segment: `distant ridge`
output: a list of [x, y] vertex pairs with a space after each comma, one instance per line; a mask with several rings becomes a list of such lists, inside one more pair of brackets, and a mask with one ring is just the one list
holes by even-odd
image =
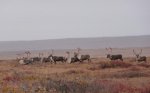
[[150, 35], [145, 35], [141, 36], [131, 36], [113, 37], [104, 37], [82, 38], [73, 38], [55, 39], [40, 40], [26, 41], [0, 41], [0, 51], [15, 51], [32, 50], [39, 50], [56, 49], [73, 49], [78, 47], [86, 49], [95, 49], [109, 47], [119, 48], [136, 47], [150, 47]]

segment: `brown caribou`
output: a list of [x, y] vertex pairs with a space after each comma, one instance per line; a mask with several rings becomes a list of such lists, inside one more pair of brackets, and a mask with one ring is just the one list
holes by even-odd
[[107, 54], [107, 58], [109, 58], [111, 60], [119, 60], [123, 61], [123, 59], [122, 54], [117, 54], [113, 55], [115, 54], [112, 55], [112, 48], [106, 48], [106, 52], [107, 51], [111, 53]]
[[137, 53], [133, 48], [133, 52], [136, 57], [136, 61], [139, 62], [146, 62], [147, 60], [146, 56], [141, 56], [142, 52], [142, 50], [141, 48], [139, 53]]
[[52, 61], [50, 62], [54, 62], [56, 64], [57, 61], [61, 61], [62, 63], [66, 62], [66, 58], [62, 56], [53, 56], [51, 53], [51, 56], [50, 54], [48, 58]]
[[77, 54], [78, 53], [74, 52], [74, 56], [72, 57], [70, 56], [70, 52], [68, 51], [65, 53], [67, 54], [66, 59], [67, 63], [71, 63], [80, 62], [79, 57], [78, 59]]
[[82, 62], [85, 60], [88, 60], [86, 61], [91, 62], [91, 59], [89, 54], [87, 54], [81, 55], [80, 51], [82, 50], [79, 48], [77, 48], [77, 56], [81, 63]]

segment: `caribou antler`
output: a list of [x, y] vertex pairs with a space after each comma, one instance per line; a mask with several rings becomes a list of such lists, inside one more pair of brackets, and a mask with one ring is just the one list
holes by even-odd
[[139, 53], [140, 56], [142, 53], [142, 48]]
[[77, 48], [77, 49], [78, 54], [81, 50], [81, 48]]
[[133, 48], [133, 52], [136, 56], [137, 54]]
[[136, 55], [141, 55], [142, 51], [142, 48], [138, 54], [133, 48], [133, 53]]
[[54, 49], [52, 49], [51, 52], [52, 56], [54, 53]]
[[39, 57], [42, 57], [44, 54], [43, 53], [39, 53]]
[[29, 58], [31, 53], [30, 51], [26, 51], [25, 53], [27, 56], [27, 58]]
[[110, 47], [111, 48], [106, 48], [107, 51], [112, 53], [112, 48]]
[[112, 53], [112, 48], [111, 47], [109, 48], [111, 53]]

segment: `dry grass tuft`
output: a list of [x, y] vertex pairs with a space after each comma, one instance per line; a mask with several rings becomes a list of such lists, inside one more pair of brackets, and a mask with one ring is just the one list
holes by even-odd
[[82, 70], [70, 70], [66, 72], [63, 73], [66, 74], [82, 74], [86, 72]]
[[[118, 74], [118, 77], [129, 78], [134, 78], [137, 77], [135, 78], [140, 77], [149, 77], [149, 74], [142, 72], [134, 71], [130, 71], [128, 72], [123, 72]], [[120, 75], [119, 76], [119, 74], [120, 74]]]
[[150, 66], [150, 64], [146, 63], [141, 63], [139, 64], [137, 65], [139, 66], [143, 66], [141, 67], [149, 68]]
[[109, 68], [114, 68], [118, 67], [123, 68], [127, 68], [133, 65], [130, 63], [118, 61], [113, 61], [115, 62], [111, 61], [113, 62], [103, 62], [99, 63], [98, 67], [102, 69]]

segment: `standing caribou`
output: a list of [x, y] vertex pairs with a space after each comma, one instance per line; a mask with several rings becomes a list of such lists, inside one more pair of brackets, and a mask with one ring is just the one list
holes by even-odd
[[[44, 61], [44, 63], [48, 62], [52, 62], [50, 63], [54, 62], [52, 58], [50, 56], [46, 57], [43, 57], [43, 53], [41, 56], [42, 56], [41, 59], [42, 64]], [[51, 53], [47, 53], [50, 55], [53, 55], [54, 50], [52, 48]]]
[[55, 63], [55, 65], [57, 61], [59, 61], [63, 63], [66, 62], [66, 58], [62, 56], [53, 56], [54, 52], [54, 50], [52, 50], [52, 52], [48, 57], [48, 58], [50, 61], [51, 62]]
[[57, 61], [60, 61], [64, 63], [65, 61], [66, 63], [66, 58], [62, 56], [53, 56], [51, 53], [51, 56], [50, 54], [48, 58], [52, 61], [50, 62], [54, 62], [56, 64]]
[[43, 54], [44, 53], [39, 53], [39, 56], [35, 57], [33, 57], [31, 58], [33, 62], [40, 62], [42, 60]]
[[[119, 60], [123, 61], [122, 54], [117, 54], [113, 55], [111, 54], [107, 54], [107, 58], [109, 58], [111, 60]], [[112, 54], [112, 48], [106, 48], [106, 49], [109, 53], [109, 49]]]
[[90, 55], [89, 54], [81, 55], [80, 53], [81, 49], [79, 48], [77, 48], [77, 52], [78, 50], [77, 54], [78, 58], [82, 63], [85, 59], [86, 60], [89, 62], [91, 62]]
[[147, 60], [146, 56], [141, 56], [142, 52], [142, 48], [138, 54], [133, 48], [133, 53], [134, 53], [136, 57], [136, 61], [139, 62], [146, 62]]
[[70, 56], [70, 52], [68, 51], [65, 53], [67, 54], [66, 59], [67, 63], [71, 63], [80, 62], [79, 57], [78, 59], [77, 54], [78, 53], [74, 52], [74, 56], [72, 57]]
[[85, 60], [88, 60], [88, 62], [92, 61], [90, 59], [90, 55], [86, 54], [87, 55], [81, 55], [80, 52], [81, 49], [79, 48], [77, 48], [77, 52], [74, 52], [74, 53], [73, 57], [70, 56], [70, 52], [66, 52], [67, 54], [66, 61], [69, 63], [82, 62]]

